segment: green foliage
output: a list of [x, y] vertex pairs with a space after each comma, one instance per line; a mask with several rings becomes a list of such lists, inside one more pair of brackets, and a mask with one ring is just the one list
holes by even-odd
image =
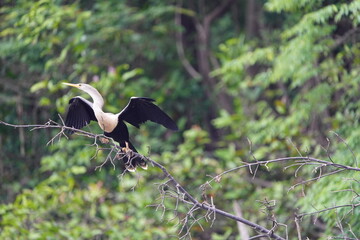
[[296, 12], [300, 9], [307, 8], [307, 9], [311, 9], [312, 7], [320, 5], [323, 1], [323, 0], [318, 1], [304, 0], [295, 1], [277, 0], [270, 0], [265, 5], [269, 11], [279, 12], [283, 11]]
[[174, 230], [165, 228], [157, 229], [154, 225], [161, 224], [160, 215], [153, 215], [153, 209], [149, 208], [144, 208], [143, 204], [148, 201], [139, 201], [142, 194], [151, 194], [151, 190], [141, 187], [135, 191], [131, 191], [130, 188], [122, 187], [111, 190], [107, 188], [102, 180], [102, 176], [98, 174], [93, 174], [92, 180], [88, 182], [86, 186], [80, 188], [79, 174], [74, 174], [69, 171], [58, 171], [42, 182], [33, 189], [24, 190], [16, 199], [14, 203], [0, 206], [0, 212], [2, 216], [0, 237], [3, 239], [10, 239], [14, 237], [30, 239], [40, 239], [45, 238], [49, 239], [64, 238], [88, 239], [99, 238], [119, 239], [136, 237], [137, 239], [162, 238], [166, 236], [175, 234]]
[[[358, 122], [358, 92], [351, 89], [358, 89], [358, 60], [359, 45], [353, 41], [358, 23], [358, 11], [359, 1], [341, 2], [326, 5], [319, 1], [269, 1], [265, 5], [269, 11], [281, 13], [291, 21], [296, 18], [292, 25], [284, 25], [281, 33], [266, 33], [273, 42], [265, 44], [254, 41], [245, 41], [242, 37], [230, 40], [220, 46], [220, 55], [224, 65], [213, 74], [222, 76], [223, 82], [234, 96], [240, 96], [241, 100], [235, 114], [222, 113], [214, 122], [217, 127], [231, 129], [229, 134], [225, 137], [225, 141], [248, 138], [251, 142], [252, 155], [260, 161], [281, 156], [288, 156], [302, 154], [328, 158], [325, 151], [328, 144], [332, 147], [328, 150], [335, 162], [356, 166], [350, 149], [357, 150]], [[355, 185], [359, 174], [350, 172], [318, 180], [305, 190], [305, 195], [297, 204], [293, 195], [300, 194], [295, 190], [286, 195], [286, 202], [298, 205], [302, 212], [310, 212], [337, 205], [359, 203], [355, 193], [360, 191]], [[348, 223], [355, 229], [360, 229], [356, 221], [359, 215], [358, 209], [349, 215], [349, 208], [342, 208], [320, 214], [327, 227], [323, 239], [334, 234], [334, 225], [344, 216], [343, 227]], [[311, 178], [325, 173], [308, 168], [302, 172], [302, 176]], [[348, 142], [348, 147], [334, 143], [339, 139], [329, 131], [335, 131]], [[264, 191], [267, 199], [283, 199], [281, 195]], [[243, 148], [250, 148], [249, 143], [245, 140], [238, 144]], [[290, 187], [292, 183], [290, 175], [283, 180]], [[283, 210], [277, 213], [280, 219], [285, 218]], [[254, 193], [251, 199], [259, 199], [259, 195]], [[278, 171], [272, 168], [271, 172]], [[274, 191], [274, 186], [269, 189]]]
[[[0, 9], [0, 120], [15, 123], [43, 123], [50, 119], [61, 122], [57, 113], [64, 117], [69, 99], [77, 95], [88, 96], [74, 89], [66, 88], [61, 82], [87, 82], [99, 89], [105, 99], [105, 111], [116, 112], [123, 108], [131, 96], [145, 96], [154, 98], [163, 109], [176, 119], [181, 131], [174, 133], [150, 123], [138, 129], [130, 127], [132, 141], [141, 154], [147, 155], [164, 165], [183, 186], [200, 201], [214, 201], [215, 206], [229, 212], [233, 212], [233, 201], [239, 202], [244, 217], [268, 228], [274, 227], [268, 219], [273, 213], [278, 222], [288, 224], [289, 239], [297, 237], [296, 226], [292, 220], [295, 213], [312, 212], [337, 205], [358, 203], [359, 175], [348, 171], [318, 179], [302, 187], [290, 188], [299, 181], [319, 177], [334, 168], [308, 166], [284, 168], [288, 163], [273, 163], [255, 169], [245, 168], [226, 174], [216, 181], [206, 184], [211, 178], [244, 162], [288, 156], [309, 155], [357, 167], [357, 149], [360, 144], [359, 118], [360, 46], [358, 42], [360, 7], [360, 1], [269, 0], [262, 5], [255, 1], [261, 13], [252, 17], [247, 15], [246, 4], [236, 1], [211, 23], [209, 46], [216, 50], [209, 52], [212, 64], [221, 66], [211, 74], [218, 82], [217, 88], [231, 95], [233, 102], [233, 113], [220, 109], [212, 123], [219, 132], [215, 132], [208, 119], [210, 107], [217, 104], [216, 99], [206, 99], [207, 82], [202, 79], [191, 79], [184, 71], [176, 49], [175, 34], [180, 28], [174, 24], [174, 11], [182, 12], [183, 41], [186, 57], [197, 68], [200, 63], [195, 61], [197, 49], [194, 19], [200, 22], [211, 6], [220, 6], [221, 1], [210, 0], [203, 9], [191, 1], [184, 1], [181, 8], [170, 2], [157, 0], [145, 1], [78, 1], [74, 2], [41, 0], [6, 2]], [[23, 132], [0, 125], [0, 192], [0, 239], [44, 239], [168, 239], [179, 234], [178, 222], [189, 209], [170, 198], [164, 202], [166, 209], [146, 206], [161, 203], [160, 193], [163, 177], [158, 169], [149, 166], [149, 171], [121, 176], [123, 162], [115, 160], [115, 167], [110, 163], [95, 171], [95, 167], [105, 161], [108, 151], [95, 151], [94, 140], [78, 135], [56, 139], [45, 148], [46, 143], [58, 132], [54, 130]], [[304, 217], [301, 224], [303, 238], [326, 239], [331, 236], [343, 237], [336, 227], [340, 222], [348, 235], [351, 228], [356, 234], [359, 228], [359, 209], [339, 208], [316, 215], [326, 228], [315, 229], [306, 227], [307, 223], [314, 223], [312, 217]], [[191, 230], [193, 237], [199, 239], [238, 239], [237, 223], [218, 217], [210, 229], [212, 222], [200, 221], [205, 231], [195, 224]], [[256, 37], [248, 38], [245, 19], [258, 23], [261, 29]], [[102, 133], [97, 124], [92, 122], [85, 130], [95, 133]], [[273, 200], [275, 204], [270, 211], [264, 209], [264, 202]], [[285, 237], [285, 228], [279, 226], [276, 232]], [[195, 211], [194, 216], [203, 216], [205, 212]]]
[[[49, 119], [60, 121], [58, 113], [64, 116], [69, 98], [82, 93], [64, 87], [61, 82], [90, 82], [102, 92], [106, 102], [106, 111], [117, 112], [127, 104], [129, 98], [133, 96], [145, 96], [154, 98], [161, 107], [172, 116], [178, 111], [187, 113], [188, 98], [192, 98], [191, 104], [202, 103], [202, 92], [200, 82], [193, 84], [180, 69], [173, 38], [169, 38], [175, 31], [173, 20], [174, 6], [158, 1], [129, 4], [122, 1], [104, 1], [68, 3], [44, 0], [40, 1], [21, 1], [1, 8], [0, 35], [0, 59], [1, 73], [7, 80], [0, 83], [0, 89], [8, 90], [10, 81], [21, 90], [1, 91], [1, 120], [16, 123], [40, 123]], [[158, 195], [154, 189], [152, 176], [159, 174], [153, 169], [148, 171], [146, 178], [138, 174], [123, 177], [120, 185], [118, 177], [122, 170], [122, 163], [118, 162], [114, 171], [111, 164], [107, 165], [100, 171], [94, 171], [94, 167], [105, 160], [107, 152], [101, 150], [96, 156], [92, 140], [74, 135], [67, 139], [56, 140], [47, 148], [43, 146], [57, 131], [39, 132], [34, 130], [33, 135], [26, 134], [22, 143], [10, 128], [0, 126], [2, 150], [1, 157], [8, 168], [13, 169], [9, 176], [1, 174], [1, 191], [5, 192], [0, 198], [10, 203], [1, 205], [0, 232], [2, 239], [17, 237], [34, 239], [49, 238], [65, 238], [86, 239], [99, 238], [122, 239], [130, 238], [143, 239], [166, 239], [177, 234], [176, 221], [164, 225], [160, 211], [154, 215], [154, 208], [145, 207], [154, 202]], [[149, 124], [138, 130], [130, 127], [132, 141], [141, 152], [146, 154], [150, 145], [152, 153], [174, 150], [182, 134], [170, 134], [163, 128]], [[179, 125], [183, 128], [190, 123], [178, 113]], [[96, 123], [84, 130], [101, 133]], [[16, 153], [23, 143], [25, 153], [22, 159]], [[25, 106], [22, 114], [13, 110], [15, 103], [20, 107]], [[198, 121], [206, 108], [191, 116]], [[174, 218], [173, 214], [165, 213], [167, 219]], [[21, 99], [17, 102], [18, 93], [24, 94]], [[184, 13], [192, 15], [191, 11], [183, 9]], [[136, 185], [135, 191], [130, 190]], [[29, 175], [32, 180], [28, 182]]]

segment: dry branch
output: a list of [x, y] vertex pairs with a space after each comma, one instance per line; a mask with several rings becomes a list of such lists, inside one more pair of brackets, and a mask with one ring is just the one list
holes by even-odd
[[[212, 213], [215, 219], [215, 215], [221, 215], [225, 217], [242, 223], [250, 227], [254, 230], [272, 239], [280, 240], [284, 240], [286, 239], [276, 234], [271, 230], [250, 221], [246, 219], [232, 214], [217, 208], [213, 204], [205, 203], [201, 203], [186, 190], [167, 170], [164, 166], [148, 157], [143, 156], [135, 152], [131, 153], [137, 157], [141, 157], [148, 161], [154, 166], [160, 169], [165, 175], [165, 177], [169, 179], [168, 182], [173, 184], [175, 187], [183, 196], [182, 198], [178, 198], [179, 201], [193, 205], [185, 217], [183, 227], [192, 218], [192, 224], [199, 224], [199, 220], [202, 218], [208, 218]], [[104, 136], [101, 134], [94, 134], [86, 131], [64, 126], [55, 122], [51, 120], [44, 124], [26, 125], [20, 125], [7, 123], [0, 120], [0, 124], [11, 127], [18, 128], [31, 128], [31, 131], [39, 129], [55, 128], [60, 129], [60, 133], [56, 134], [54, 138], [49, 141], [53, 142], [55, 137], [60, 137], [65, 130], [69, 130], [73, 131], [78, 134], [91, 138], [96, 139], [100, 136]], [[193, 214], [196, 210], [197, 211], [201, 209], [208, 211], [204, 216], [199, 219], [196, 219]], [[127, 153], [122, 153], [122, 149], [115, 142], [111, 141], [108, 143], [113, 147], [117, 148], [119, 155]], [[185, 235], [182, 237], [189, 235], [189, 229], [187, 229]], [[108, 157], [106, 161], [109, 161]]]
[[[199, 221], [203, 219], [210, 221], [212, 227], [217, 215], [220, 215], [246, 225], [250, 227], [261, 235], [255, 236], [249, 239], [255, 239], [261, 236], [265, 236], [272, 239], [276, 239], [281, 240], [286, 239], [274, 233], [277, 225], [288, 227], [286, 225], [278, 223], [273, 219], [274, 228], [268, 229], [262, 226], [252, 222], [238, 215], [237, 216], [215, 207], [211, 198], [211, 204], [206, 201], [200, 202], [185, 189], [171, 174], [164, 166], [148, 157], [143, 156], [132, 151], [132, 157], [141, 157], [149, 162], [154, 166], [160, 169], [168, 180], [164, 183], [160, 184], [158, 188], [160, 193], [160, 203], [156, 205], [157, 209], [162, 209], [162, 217], [166, 210], [164, 202], [166, 198], [171, 198], [176, 199], [176, 207], [173, 211], [177, 214], [178, 210], [178, 206], [180, 202], [189, 205], [189, 210], [183, 219], [179, 219], [180, 230], [179, 234], [184, 233], [181, 238], [185, 238], [190, 235], [190, 230], [193, 225], [197, 224], [202, 228]], [[220, 182], [223, 176], [227, 174], [244, 168], [248, 168], [250, 172], [255, 176], [259, 166], [266, 166], [271, 163], [286, 162], [296, 162], [286, 167], [297, 167], [296, 173], [301, 167], [309, 165], [314, 166], [319, 170], [319, 175], [311, 179], [303, 181], [294, 185], [290, 189], [300, 185], [304, 185], [308, 182], [315, 181], [321, 178], [347, 170], [350, 171], [360, 171], [360, 168], [336, 163], [331, 160], [328, 161], [310, 157], [299, 156], [297, 157], [287, 157], [264, 161], [259, 161], [254, 158], [255, 162], [242, 162], [243, 165], [230, 169], [219, 174], [209, 180], [199, 188], [204, 191], [211, 186], [212, 181]], [[101, 137], [109, 140], [109, 153], [104, 162], [96, 168], [101, 168], [106, 163], [110, 161], [114, 168], [116, 165], [112, 162], [115, 158], [120, 159], [127, 156], [118, 145], [113, 140], [108, 138], [101, 134], [94, 134], [86, 131], [64, 126], [51, 120], [44, 124], [26, 125], [20, 125], [7, 123], [0, 120], [0, 124], [11, 127], [18, 128], [31, 128], [31, 131], [41, 129], [55, 128], [61, 130], [47, 143], [53, 143], [56, 138], [66, 137], [65, 130], [70, 130], [79, 135], [94, 139], [92, 146], [96, 147], [97, 151], [100, 150], [97, 140]], [[341, 205], [327, 208], [314, 212], [297, 214], [294, 221], [298, 221], [302, 218], [309, 215], [317, 215], [324, 212], [341, 208], [349, 208], [352, 210], [360, 206], [357, 202], [353, 204]], [[322, 167], [331, 167], [336, 168], [328, 173], [322, 174]], [[194, 214], [201, 210], [205, 210], [206, 214], [197, 218]], [[171, 185], [173, 186], [173, 191], [166, 188]], [[115, 157], [111, 156], [116, 153]], [[251, 168], [255, 167], [255, 171]], [[298, 226], [298, 234], [300, 230]], [[190, 224], [190, 227], [185, 226]]]

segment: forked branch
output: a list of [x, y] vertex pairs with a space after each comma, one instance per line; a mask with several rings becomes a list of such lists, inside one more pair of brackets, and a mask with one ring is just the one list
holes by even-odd
[[[215, 215], [221, 215], [225, 217], [242, 223], [250, 227], [256, 231], [272, 239], [280, 240], [284, 240], [286, 239], [276, 234], [271, 230], [250, 221], [246, 219], [232, 214], [217, 208], [215, 206], [208, 203], [201, 203], [186, 190], [171, 174], [164, 166], [150, 158], [141, 155], [137, 153], [133, 152], [134, 155], [145, 159], [150, 162], [154, 166], [160, 169], [180, 193], [184, 195], [184, 197], [178, 199], [188, 204], [192, 204], [192, 209], [202, 209], [206, 211]], [[31, 130], [41, 129], [54, 128], [60, 129], [60, 134], [56, 134], [55, 137], [59, 137], [63, 134], [64, 130], [70, 130], [87, 137], [95, 139], [101, 135], [91, 133], [83, 130], [76, 129], [71, 127], [67, 127], [50, 120], [46, 123], [42, 125], [38, 124], [34, 125], [19, 125], [7, 123], [0, 120], [0, 124], [11, 127], [18, 128], [31, 128]], [[112, 141], [108, 142], [112, 147], [116, 147], [120, 152], [123, 150]], [[49, 141], [54, 142], [54, 138]]]
[[[191, 224], [200, 224], [199, 219], [211, 220], [213, 225], [217, 214], [244, 224], [250, 227], [263, 236], [273, 239], [281, 240], [286, 239], [274, 233], [275, 228], [268, 229], [244, 218], [219, 209], [213, 204], [213, 199], [210, 204], [206, 201], [200, 202], [183, 187], [171, 174], [164, 166], [150, 158], [141, 155], [137, 153], [133, 152], [133, 156], [143, 158], [162, 171], [167, 179], [165, 185], [172, 184], [176, 190], [170, 197], [175, 197], [177, 202], [176, 207], [180, 201], [191, 206], [191, 207], [185, 218], [181, 220], [183, 223], [182, 231], [187, 223], [192, 222]], [[303, 181], [292, 186], [290, 189], [308, 182], [317, 180], [321, 178], [347, 170], [354, 171], [360, 171], [360, 168], [336, 163], [331, 160], [327, 161], [310, 157], [299, 156], [297, 157], [287, 157], [264, 161], [245, 162], [240, 166], [230, 169], [219, 174], [212, 178], [200, 187], [205, 190], [213, 181], [218, 182], [227, 174], [244, 168], [248, 168], [251, 174], [255, 176], [259, 166], [263, 166], [267, 167], [268, 164], [280, 162], [287, 162], [292, 161], [293, 163], [285, 168], [297, 167], [296, 173], [304, 166], [311, 165], [316, 167], [320, 172], [317, 177]], [[94, 139], [94, 146], [96, 146], [97, 151], [101, 149], [97, 143], [99, 137], [108, 138], [101, 134], [95, 134], [86, 131], [64, 126], [64, 123], [60, 124], [51, 120], [44, 124], [26, 125], [20, 125], [7, 123], [0, 120], [1, 125], [17, 128], [30, 128], [30, 131], [41, 129], [55, 128], [60, 130], [48, 143], [53, 143], [55, 139], [65, 136], [65, 130], [70, 130], [79, 135]], [[330, 207], [319, 211], [308, 213], [297, 214], [295, 221], [299, 221], [303, 217], [311, 215], [317, 215], [324, 212], [340, 208], [350, 208], [352, 210], [360, 206], [359, 202], [351, 204]], [[122, 149], [113, 141], [107, 141], [111, 147], [107, 148], [110, 152], [103, 164], [96, 168], [100, 168], [110, 160], [113, 167], [115, 167], [111, 156], [114, 151], [119, 158], [124, 157], [127, 153], [122, 152]], [[195, 218], [194, 213], [202, 209], [207, 212], [202, 218]], [[322, 175], [321, 167], [331, 167], [336, 169]], [[163, 202], [168, 192], [164, 191], [162, 203], [157, 207], [163, 207], [165, 212], [165, 206]], [[183, 237], [189, 235], [189, 229], [187, 229]], [[275, 219], [274, 223], [279, 224]], [[359, 181], [355, 179], [353, 181]], [[177, 211], [177, 206], [175, 210]]]

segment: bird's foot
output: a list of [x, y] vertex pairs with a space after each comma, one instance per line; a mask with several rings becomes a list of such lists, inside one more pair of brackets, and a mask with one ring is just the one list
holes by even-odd
[[125, 147], [123, 147], [122, 150], [124, 153], [128, 153], [132, 150]]
[[146, 162], [144, 161], [142, 162], [140, 162], [139, 165], [142, 169], [147, 170], [148, 168], [148, 166]]
[[126, 170], [130, 172], [135, 172], [136, 171], [136, 167], [132, 166], [134, 165], [129, 164], [127, 165], [125, 165]]
[[125, 164], [125, 167], [127, 171], [131, 172], [135, 172], [136, 170], [136, 164], [132, 164], [133, 153], [132, 149], [129, 148], [129, 143], [125, 141], [125, 147], [122, 148], [123, 153], [125, 153], [128, 159], [128, 163]]
[[125, 142], [126, 147], [124, 147], [123, 146], [122, 151], [126, 153], [131, 153], [132, 151], [129, 147], [129, 146], [128, 142]]
[[102, 137], [99, 138], [99, 139], [101, 143], [106, 144], [107, 144], [111, 141], [109, 139]]

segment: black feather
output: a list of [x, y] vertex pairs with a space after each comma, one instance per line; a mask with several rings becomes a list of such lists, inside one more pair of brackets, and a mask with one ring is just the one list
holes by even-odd
[[[72, 127], [78, 129], [80, 129], [89, 124], [91, 120], [96, 121], [97, 121], [94, 112], [92, 108], [92, 104], [88, 101], [80, 97], [73, 97], [69, 102], [69, 106], [65, 122], [66, 127]], [[67, 130], [66, 129], [66, 133], [71, 134], [75, 131]]]
[[153, 102], [156, 101], [150, 98], [138, 97], [132, 97], [129, 102], [127, 106], [123, 109], [119, 115], [119, 120], [123, 120], [129, 123], [138, 128], [144, 123], [148, 120], [162, 125], [167, 128], [175, 131], [178, 130], [176, 123], [164, 112], [156, 105]]

